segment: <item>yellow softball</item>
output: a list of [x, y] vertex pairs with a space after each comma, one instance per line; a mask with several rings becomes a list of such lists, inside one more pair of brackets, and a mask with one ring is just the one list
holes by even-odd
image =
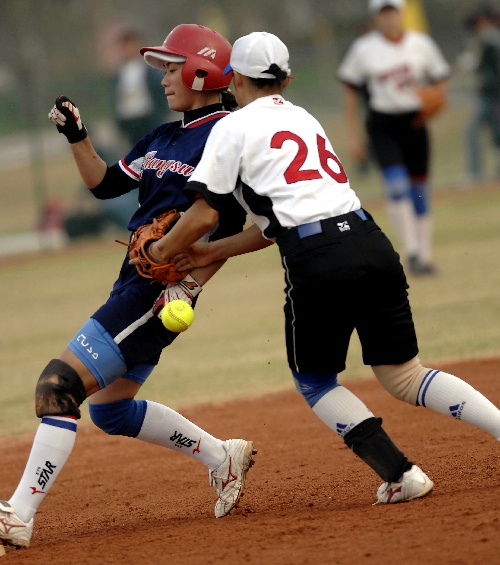
[[178, 333], [182, 332], [188, 329], [194, 320], [194, 310], [188, 303], [182, 300], [173, 300], [175, 301], [168, 302], [163, 309], [161, 314], [162, 324], [169, 330]]

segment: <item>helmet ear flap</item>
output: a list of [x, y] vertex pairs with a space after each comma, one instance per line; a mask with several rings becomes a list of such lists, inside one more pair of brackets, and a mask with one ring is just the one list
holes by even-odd
[[188, 88], [192, 90], [199, 91], [203, 91], [205, 84], [205, 80], [208, 75], [209, 74], [207, 70], [201, 68], [197, 65], [197, 61], [192, 58], [188, 58], [184, 64], [182, 70], [182, 74], [181, 74], [184, 85]]

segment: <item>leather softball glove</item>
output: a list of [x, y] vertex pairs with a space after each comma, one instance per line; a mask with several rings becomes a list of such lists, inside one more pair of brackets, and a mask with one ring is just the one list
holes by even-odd
[[129, 244], [129, 259], [140, 259], [135, 265], [139, 274], [143, 277], [166, 284], [174, 284], [179, 282], [186, 277], [186, 271], [179, 274], [172, 259], [167, 263], [157, 263], [148, 255], [147, 250], [152, 243], [162, 238], [173, 226], [176, 221], [180, 218], [180, 214], [175, 210], [171, 210], [152, 220], [154, 221], [150, 224], [146, 224], [140, 227], [135, 231]]

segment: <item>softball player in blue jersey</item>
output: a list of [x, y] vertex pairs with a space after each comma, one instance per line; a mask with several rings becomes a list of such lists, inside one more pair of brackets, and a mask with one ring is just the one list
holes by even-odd
[[[202, 286], [223, 264], [196, 269], [178, 284], [165, 286], [141, 277], [130, 263], [127, 255], [108, 299], [78, 331], [59, 358], [51, 360], [42, 372], [36, 387], [36, 413], [41, 420], [23, 476], [12, 497], [7, 501], [0, 501], [0, 542], [16, 547], [28, 547], [32, 535], [34, 515], [69, 457], [74, 444], [81, 403], [88, 397], [90, 414], [94, 423], [108, 433], [133, 437], [185, 453], [207, 465], [211, 484], [215, 486], [218, 497], [215, 507], [215, 517], [226, 516], [237, 503], [244, 485], [246, 473], [253, 462], [253, 443], [242, 439], [218, 440], [165, 405], [145, 400], [135, 400], [136, 395], [159, 361], [162, 351], [178, 336], [163, 327], [158, 315], [165, 301], [179, 298], [194, 305]], [[231, 46], [224, 37], [210, 29], [199, 25], [185, 24], [177, 27], [168, 35], [162, 46], [140, 49], [147, 63], [163, 69], [165, 74], [161, 82], [171, 111], [183, 112], [183, 119], [158, 126], [142, 138], [120, 162], [110, 167], [96, 154], [76, 106], [66, 96], [58, 98], [48, 117], [68, 139], [81, 176], [96, 197], [103, 199], [116, 197], [137, 189], [139, 206], [127, 225], [132, 232], [172, 208], [182, 212], [191, 205], [182, 190], [201, 157], [206, 140], [213, 126], [236, 106], [234, 96], [227, 90], [232, 76], [222, 73], [229, 62]], [[228, 212], [208, 236], [211, 240], [242, 231], [246, 215], [235, 199]]]
[[[395, 503], [425, 496], [433, 487], [433, 482], [394, 445], [381, 425], [381, 419], [374, 416], [365, 404], [337, 381], [337, 375], [344, 370], [351, 335], [356, 328], [361, 343], [364, 363], [371, 366], [376, 377], [393, 396], [412, 405], [430, 408], [438, 412], [476, 425], [500, 440], [500, 410], [473, 387], [451, 374], [423, 367], [418, 357], [418, 345], [407, 291], [408, 285], [399, 257], [390, 242], [361, 204], [322, 127], [312, 115], [282, 98], [289, 79], [288, 49], [276, 36], [263, 32], [255, 32], [237, 40], [233, 47], [230, 68], [233, 72], [234, 90], [240, 109], [216, 125], [208, 138], [202, 159], [184, 190], [198, 199], [172, 230], [149, 248], [148, 253], [158, 262], [174, 255], [179, 268], [198, 266], [266, 247], [275, 242], [280, 250], [285, 276], [285, 332], [288, 361], [298, 390], [318, 417], [344, 440], [345, 444], [385, 481], [378, 490], [376, 503]], [[234, 194], [256, 223], [243, 232], [214, 242], [191, 244], [215, 222]]]

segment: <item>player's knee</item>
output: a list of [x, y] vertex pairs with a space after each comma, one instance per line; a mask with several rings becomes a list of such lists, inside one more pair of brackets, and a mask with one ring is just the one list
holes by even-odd
[[58, 359], [52, 359], [41, 373], [36, 386], [35, 401], [36, 415], [40, 418], [47, 416], [66, 415], [73, 416], [79, 419], [81, 416], [79, 407], [86, 398], [86, 389], [78, 373], [68, 364]]
[[94, 424], [108, 434], [113, 435], [121, 435], [129, 437], [136, 437], [139, 433], [145, 417], [147, 406], [147, 402], [143, 400], [139, 401], [132, 399], [125, 399], [117, 401], [103, 404], [89, 404], [89, 414]]
[[337, 374], [300, 373], [295, 371], [292, 371], [296, 388], [303, 396], [311, 408], [329, 391], [338, 386], [337, 378]]
[[415, 406], [418, 404], [417, 399], [419, 388], [428, 370], [422, 366], [417, 356], [405, 363], [396, 365], [383, 365], [371, 366], [376, 377], [384, 388], [397, 399], [408, 403]]
[[404, 198], [408, 198], [410, 195], [410, 180], [407, 172], [404, 166], [400, 165], [393, 165], [388, 167], [384, 168], [383, 173], [387, 195], [390, 200], [400, 200]]
[[423, 216], [429, 212], [429, 199], [428, 195], [429, 191], [426, 182], [423, 181], [416, 184], [412, 185], [411, 190], [411, 196], [415, 212], [417, 216]]

